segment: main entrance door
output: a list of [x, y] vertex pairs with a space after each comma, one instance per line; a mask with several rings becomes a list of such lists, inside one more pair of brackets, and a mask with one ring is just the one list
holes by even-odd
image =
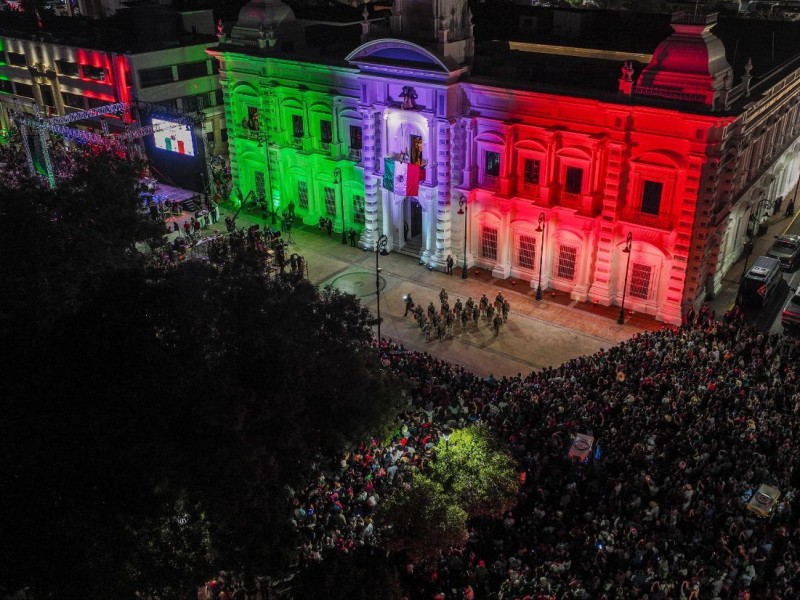
[[422, 209], [420, 204], [415, 199], [409, 198], [411, 215], [410, 216], [410, 237], [413, 238], [422, 235]]

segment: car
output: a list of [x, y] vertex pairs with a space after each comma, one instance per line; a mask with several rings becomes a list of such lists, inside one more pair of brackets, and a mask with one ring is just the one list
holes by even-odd
[[800, 264], [800, 236], [796, 235], [784, 235], [782, 236], [776, 236], [775, 242], [767, 253], [767, 256], [778, 259], [783, 270], [792, 270]]

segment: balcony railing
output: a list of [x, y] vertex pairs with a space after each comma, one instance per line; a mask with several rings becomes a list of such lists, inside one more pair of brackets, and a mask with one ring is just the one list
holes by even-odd
[[497, 189], [500, 177], [486, 174], [482, 175], [481, 183], [482, 187], [489, 189]]
[[582, 194], [576, 193], [562, 192], [561, 198], [560, 205], [571, 208], [580, 209], [583, 207], [583, 199]]
[[362, 150], [360, 149], [350, 148], [348, 151], [348, 155], [350, 159], [360, 162], [362, 158]]
[[289, 140], [289, 146], [296, 149], [301, 150], [303, 149], [303, 138], [299, 137], [290, 137]]
[[530, 198], [538, 198], [540, 194], [540, 185], [537, 183], [531, 183], [523, 182], [521, 188], [522, 196]]
[[319, 148], [322, 153], [330, 154], [331, 148], [331, 143], [329, 142], [320, 142]]
[[641, 212], [637, 210], [625, 210], [622, 216], [622, 220], [649, 228], [665, 230], [670, 230], [674, 227], [671, 218], [667, 215], [654, 215]]

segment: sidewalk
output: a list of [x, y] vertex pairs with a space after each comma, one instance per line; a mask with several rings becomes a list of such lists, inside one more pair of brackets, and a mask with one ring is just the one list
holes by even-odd
[[[538, 303], [529, 282], [518, 280], [499, 280], [492, 277], [489, 271], [473, 268], [468, 271], [468, 279], [461, 279], [461, 268], [456, 268], [453, 276], [421, 266], [415, 259], [395, 252], [380, 257], [382, 336], [401, 341], [409, 348], [425, 352], [461, 365], [479, 374], [514, 375], [560, 364], [576, 356], [593, 353], [625, 340], [642, 331], [660, 329], [662, 325], [649, 316], [626, 313], [624, 326], [616, 323], [620, 309], [575, 302], [564, 292], [548, 291]], [[312, 226], [295, 226], [292, 231], [294, 243], [289, 250], [306, 258], [310, 281], [318, 286], [330, 285], [355, 295], [375, 314], [377, 307], [376, 296], [375, 253], [341, 244], [341, 233], [334, 232], [331, 237]], [[483, 320], [479, 328], [469, 327], [465, 332], [456, 324], [453, 339], [427, 342], [412, 317], [402, 317], [405, 308], [403, 296], [410, 293], [417, 304], [426, 308], [431, 300], [438, 309], [441, 288], [447, 289], [451, 307], [459, 297], [464, 302], [470, 296], [477, 301], [485, 293], [492, 301], [500, 290], [511, 304], [511, 315], [497, 338]], [[237, 219], [238, 228], [265, 223], [260, 217], [242, 212]], [[229, 209], [221, 209], [222, 230]]]

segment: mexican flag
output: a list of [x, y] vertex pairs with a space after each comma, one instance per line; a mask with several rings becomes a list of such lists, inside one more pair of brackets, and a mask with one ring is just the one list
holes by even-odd
[[384, 161], [383, 188], [401, 196], [417, 196], [419, 193], [419, 186], [420, 180], [424, 180], [425, 175], [424, 170], [420, 165], [410, 164], [387, 157]]

